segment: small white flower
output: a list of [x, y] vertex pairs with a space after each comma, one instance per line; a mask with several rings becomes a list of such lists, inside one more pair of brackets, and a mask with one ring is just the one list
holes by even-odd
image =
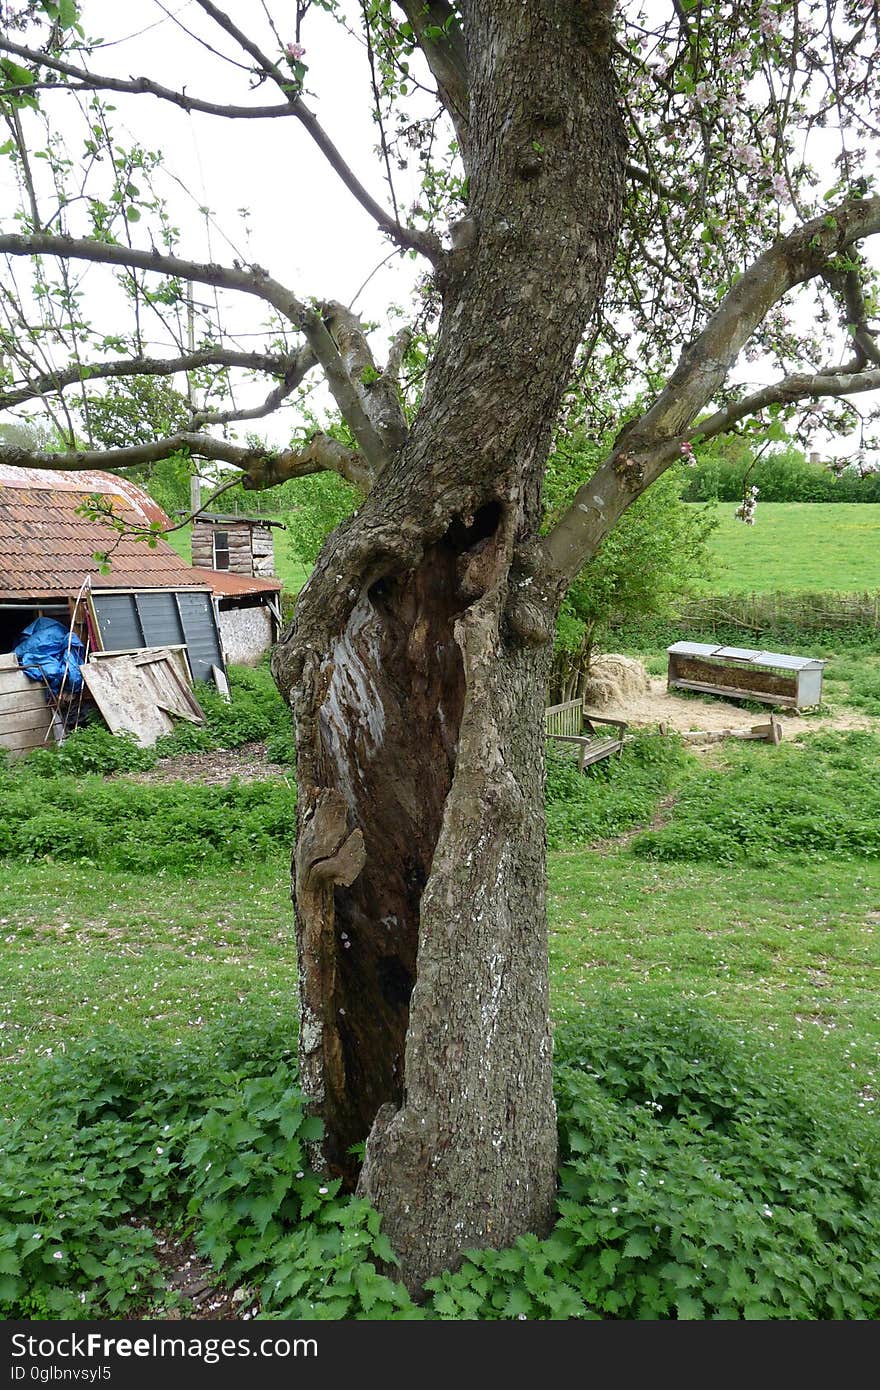
[[58, 1251], [53, 1252], [53, 1259], [58, 1260], [63, 1259], [63, 1252], [60, 1250], [56, 1250]]
[[164, 1152], [164, 1148], [161, 1146], [156, 1146], [156, 1150], [155, 1150], [158, 1155], [162, 1155]]
[[320, 1195], [327, 1195], [329, 1189], [325, 1186], [321, 1186], [318, 1190]]

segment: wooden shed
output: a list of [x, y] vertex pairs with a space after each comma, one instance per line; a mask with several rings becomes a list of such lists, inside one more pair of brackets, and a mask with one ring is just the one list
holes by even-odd
[[[44, 691], [22, 674], [12, 654], [26, 627], [37, 617], [52, 617], [76, 633], [91, 653], [130, 653], [156, 647], [180, 648], [194, 680], [211, 680], [214, 670], [224, 668], [213, 590], [206, 577], [187, 565], [161, 536], [148, 546], [137, 535], [151, 524], [171, 525], [155, 502], [128, 480], [100, 472], [39, 470], [0, 465], [0, 724], [0, 746], [16, 752], [44, 743], [53, 712]], [[116, 533], [91, 514], [88, 505], [97, 495], [132, 532]], [[110, 567], [99, 562], [99, 552], [110, 552]]]
[[710, 645], [683, 641], [668, 647], [668, 688], [690, 690], [798, 709], [818, 706], [821, 701], [824, 660], [753, 649]]
[[192, 536], [192, 565], [201, 569], [223, 571], [244, 576], [269, 579], [275, 575], [272, 528], [283, 528], [283, 522], [256, 517], [213, 515], [202, 513], [193, 521]]

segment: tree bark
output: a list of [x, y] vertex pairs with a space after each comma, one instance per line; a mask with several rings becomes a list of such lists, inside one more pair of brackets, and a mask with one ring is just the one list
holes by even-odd
[[[410, 1289], [457, 1261], [467, 1247], [506, 1245], [523, 1232], [548, 1230], [554, 1205], [556, 1140], [552, 1094], [544, 888], [543, 709], [557, 594], [543, 591], [535, 563], [541, 480], [554, 420], [576, 346], [601, 290], [615, 243], [622, 201], [624, 146], [608, 59], [610, 30], [602, 7], [579, 0], [550, 0], [519, 6], [484, 1], [464, 6], [469, 66], [470, 246], [454, 255], [441, 281], [444, 299], [439, 342], [420, 411], [406, 444], [381, 474], [361, 511], [331, 537], [276, 653], [274, 673], [293, 705], [297, 735], [299, 802], [294, 874], [301, 989], [301, 1083], [326, 1122], [320, 1160], [378, 1206]], [[363, 1168], [349, 1150], [367, 1141]]]

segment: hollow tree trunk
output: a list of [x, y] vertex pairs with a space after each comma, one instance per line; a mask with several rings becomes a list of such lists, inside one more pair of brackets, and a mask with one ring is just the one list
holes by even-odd
[[[440, 337], [420, 413], [402, 450], [380, 477], [360, 512], [333, 535], [299, 601], [293, 627], [276, 650], [275, 675], [291, 699], [296, 719], [299, 799], [295, 886], [300, 971], [302, 1084], [326, 1123], [320, 1160], [378, 1206], [412, 1289], [477, 1245], [504, 1246], [522, 1232], [547, 1230], [554, 1204], [556, 1142], [551, 1073], [544, 890], [542, 715], [556, 600], [536, 570], [541, 478], [554, 419], [576, 345], [601, 290], [616, 237], [621, 201], [623, 148], [607, 57], [607, 27], [599, 8], [582, 0], [535, 0], [522, 6], [483, 1], [464, 6], [470, 70], [470, 249], [445, 284]], [[350, 1149], [365, 1142], [361, 1173]]]

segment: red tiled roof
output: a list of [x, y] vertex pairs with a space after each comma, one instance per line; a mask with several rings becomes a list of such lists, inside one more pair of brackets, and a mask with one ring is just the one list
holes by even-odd
[[195, 567], [190, 571], [198, 577], [199, 581], [207, 583], [217, 596], [235, 596], [269, 592], [278, 593], [283, 585], [279, 579], [269, 579], [236, 574], [229, 571], [220, 571]]
[[[171, 524], [157, 504], [128, 480], [97, 472], [67, 472], [14, 468], [0, 464], [0, 598], [47, 598], [77, 593], [88, 575], [94, 588], [205, 588], [205, 579], [182, 560], [165, 540], [158, 537], [154, 548], [130, 535], [118, 540], [116, 531], [100, 521], [77, 515], [77, 509], [95, 492], [112, 499], [114, 515], [141, 529], [151, 521]], [[112, 551], [109, 573], [101, 574], [94, 553]]]

